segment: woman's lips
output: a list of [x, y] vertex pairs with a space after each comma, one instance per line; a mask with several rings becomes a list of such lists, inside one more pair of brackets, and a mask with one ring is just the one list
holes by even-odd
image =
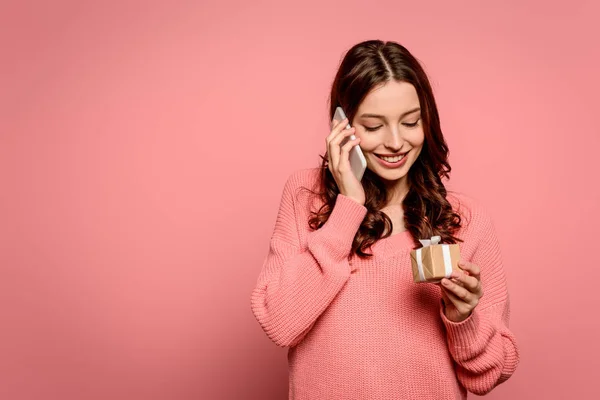
[[409, 152], [405, 153], [401, 160], [397, 162], [389, 162], [382, 159], [379, 155], [375, 154], [375, 155], [377, 159], [380, 164], [387, 168], [397, 168], [403, 166], [406, 162], [406, 161], [408, 153]]

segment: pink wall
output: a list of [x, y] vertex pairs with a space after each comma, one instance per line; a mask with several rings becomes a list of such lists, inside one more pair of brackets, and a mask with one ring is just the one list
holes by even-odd
[[376, 38], [400, 41], [424, 62], [433, 83], [451, 152], [452, 186], [481, 200], [494, 216], [502, 245], [513, 305], [511, 326], [520, 341], [522, 361], [515, 375], [489, 395], [489, 399], [585, 399], [600, 396], [597, 380], [599, 366], [598, 283], [600, 267], [593, 236], [600, 221], [598, 210], [599, 93], [598, 6], [593, 1], [413, 2], [384, 1], [376, 7], [362, 2], [232, 2], [212, 1], [152, 2], [14, 1], [0, 5], [0, 172], [2, 191], [0, 202], [0, 399], [284, 399], [287, 394], [286, 352], [269, 341], [251, 314], [249, 297], [267, 251], [283, 183], [294, 169], [317, 166], [327, 132], [326, 97], [342, 52], [359, 41]]

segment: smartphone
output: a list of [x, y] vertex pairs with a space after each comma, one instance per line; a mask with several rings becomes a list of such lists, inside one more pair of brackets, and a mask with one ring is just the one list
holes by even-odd
[[[363, 154], [359, 145], [353, 146], [349, 153], [349, 159], [352, 171], [358, 180], [361, 181], [367, 166], [366, 160]], [[334, 114], [333, 120], [339, 122], [345, 119], [346, 116], [342, 108], [338, 106]], [[356, 135], [352, 135], [349, 137], [345, 137], [340, 144], [341, 147], [350, 140], [354, 140]], [[350, 122], [345, 129], [351, 128]]]

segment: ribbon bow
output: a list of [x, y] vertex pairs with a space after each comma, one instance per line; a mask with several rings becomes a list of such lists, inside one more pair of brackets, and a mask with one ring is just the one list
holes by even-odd
[[441, 237], [439, 236], [433, 236], [429, 239], [419, 239], [419, 242], [424, 246], [422, 247], [427, 247], [427, 246], [439, 244]]

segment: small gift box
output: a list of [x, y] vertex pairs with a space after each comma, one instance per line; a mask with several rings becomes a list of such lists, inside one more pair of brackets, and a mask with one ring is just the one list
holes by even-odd
[[410, 251], [414, 282], [419, 283], [421, 282], [434, 283], [440, 282], [443, 277], [449, 278], [453, 270], [459, 270], [458, 263], [460, 256], [459, 244], [439, 244], [440, 236], [434, 236], [429, 239], [425, 239], [419, 240], [424, 247]]

